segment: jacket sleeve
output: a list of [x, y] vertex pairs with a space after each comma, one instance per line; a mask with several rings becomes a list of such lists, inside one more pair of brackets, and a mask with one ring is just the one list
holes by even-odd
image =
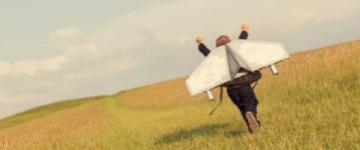
[[204, 56], [207, 56], [210, 52], [210, 50], [203, 44], [199, 44], [198, 49]]
[[244, 31], [243, 30], [239, 36], [239, 39], [244, 39], [244, 40], [248, 39], [249, 34], [247, 33], [249, 32]]

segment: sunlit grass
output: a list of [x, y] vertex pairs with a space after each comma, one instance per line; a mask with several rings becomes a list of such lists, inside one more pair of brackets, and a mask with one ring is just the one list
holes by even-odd
[[226, 98], [223, 104], [213, 116], [208, 116], [209, 111], [217, 104], [207, 100], [205, 95], [192, 98], [187, 94], [183, 84], [184, 80], [180, 79], [120, 93], [114, 96], [100, 97], [87, 101], [75, 101], [55, 104], [35, 109], [4, 120], [0, 121], [0, 149], [158, 149], [217, 149], [356, 149], [360, 149], [360, 42], [353, 42], [304, 53], [295, 54], [288, 60], [278, 65], [281, 75], [272, 77], [267, 69], [263, 71], [264, 77], [255, 89], [260, 101], [259, 110], [259, 118], [263, 124], [260, 132], [250, 136], [237, 108]]

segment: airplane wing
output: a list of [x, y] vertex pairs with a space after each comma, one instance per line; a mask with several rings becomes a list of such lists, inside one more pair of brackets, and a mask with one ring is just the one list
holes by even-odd
[[[208, 90], [210, 90], [224, 83], [225, 83], [231, 79], [230, 69], [234, 70], [234, 69], [238, 70], [238, 68], [237, 67], [231, 68], [229, 68], [229, 62], [227, 56], [229, 55], [226, 50], [226, 46], [221, 46], [211, 51], [211, 52], [195, 70], [188, 78], [186, 81], [186, 85], [188, 89], [188, 90], [192, 96], [202, 93]], [[231, 72], [235, 72], [236, 71], [231, 71]]]
[[238, 73], [241, 67], [240, 63], [238, 62], [231, 49], [228, 45], [225, 45], [226, 54], [226, 58], [228, 63], [227, 65], [228, 65], [229, 74], [230, 76], [230, 80], [233, 80]]
[[238, 73], [240, 67], [250, 71], [254, 71], [266, 67], [273, 65], [276, 63], [289, 57], [289, 55], [286, 50], [283, 44], [274, 42], [257, 41], [243, 40], [236, 40], [226, 45], [219, 47], [211, 51], [211, 52], [195, 70], [188, 78], [186, 81], [186, 86], [188, 90], [192, 96], [205, 92], [225, 83], [233, 79], [235, 76], [238, 77], [245, 75], [245, 73]]
[[242, 67], [250, 71], [255, 71], [268, 66], [272, 65], [288, 58], [289, 56], [288, 52], [287, 52], [285, 47], [282, 43], [274, 42], [263, 41], [241, 40], [236, 40], [232, 42], [228, 44], [228, 45], [237, 59], [240, 63]]

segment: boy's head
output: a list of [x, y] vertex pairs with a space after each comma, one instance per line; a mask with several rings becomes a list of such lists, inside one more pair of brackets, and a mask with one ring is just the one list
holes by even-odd
[[224, 35], [222, 35], [218, 37], [216, 41], [216, 47], [219, 47], [231, 42], [231, 40], [228, 36]]

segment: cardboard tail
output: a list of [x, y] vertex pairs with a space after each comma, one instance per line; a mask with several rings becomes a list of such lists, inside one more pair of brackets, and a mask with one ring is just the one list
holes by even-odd
[[215, 99], [212, 93], [210, 92], [212, 91], [207, 91], [207, 93], [209, 100], [214, 100]]
[[274, 75], [278, 75], [279, 73], [275, 65], [273, 64], [271, 65], [270, 66], [271, 70], [273, 74]]

